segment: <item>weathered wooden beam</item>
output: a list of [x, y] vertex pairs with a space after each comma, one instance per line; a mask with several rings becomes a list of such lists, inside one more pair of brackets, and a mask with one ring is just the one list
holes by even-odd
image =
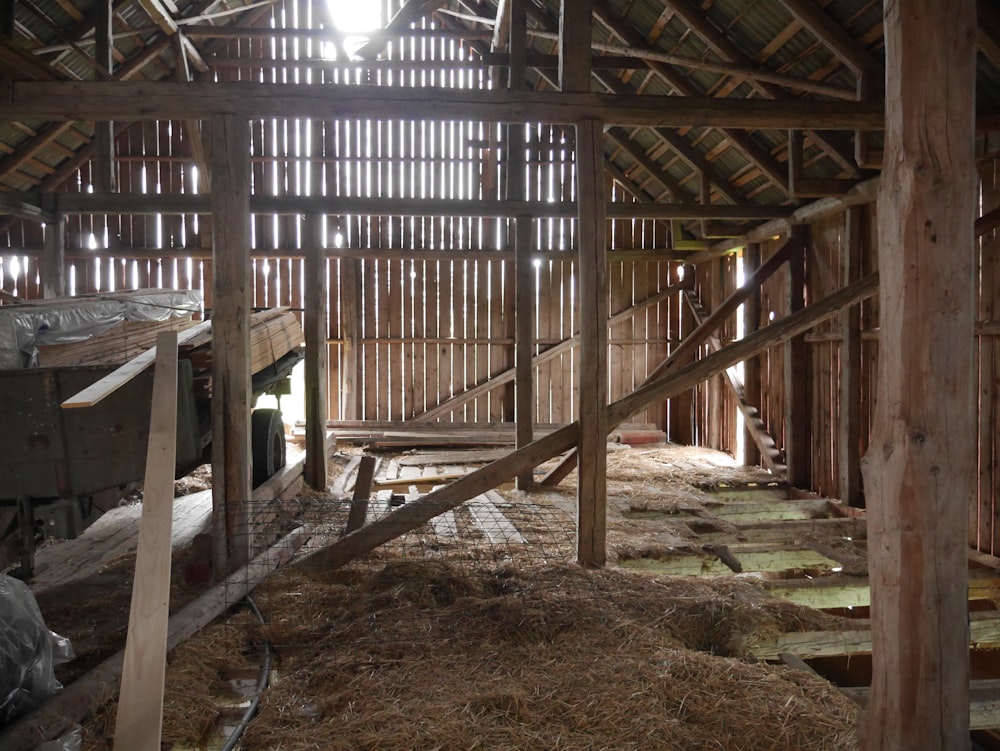
[[497, 0], [497, 10], [492, 33], [491, 45], [491, 49], [497, 51], [502, 51], [507, 49], [508, 40], [510, 32], [512, 0]]
[[779, 0], [793, 16], [799, 19], [812, 34], [829, 48], [840, 59], [857, 74], [867, 69], [884, 76], [884, 69], [882, 63], [872, 55], [839, 24], [830, 17], [821, 7], [811, 0]]
[[166, 6], [163, 0], [138, 0], [139, 3], [153, 21], [168, 37], [179, 36], [182, 52], [187, 59], [199, 72], [207, 73], [210, 69], [192, 42], [184, 36], [172, 14], [171, 10]]
[[[843, 337], [839, 355], [840, 369], [840, 410], [837, 432], [838, 470], [838, 494], [841, 501], [852, 507], [863, 507], [861, 483], [861, 317], [858, 306], [853, 306], [841, 313], [839, 325]], [[845, 283], [851, 283], [860, 278], [862, 251], [861, 231], [862, 211], [859, 206], [847, 209], [844, 242], [841, 252], [841, 277]]]
[[[670, 0], [671, 6], [698, 37], [722, 58], [747, 67], [754, 66], [754, 61], [726, 35], [710, 22], [705, 13], [687, 0]], [[857, 176], [857, 168], [852, 159], [853, 154], [848, 154], [846, 145], [838, 145], [827, 135], [811, 131], [807, 134], [813, 142], [851, 176]], [[764, 97], [777, 101], [784, 101], [789, 99], [791, 95], [783, 89], [771, 83], [750, 79], [751, 86]]]
[[[799, 579], [768, 581], [762, 583], [771, 594], [796, 604], [817, 609], [836, 609], [856, 607], [868, 607], [870, 603], [869, 577], [847, 576], [825, 576], [809, 579]], [[1000, 599], [1000, 577], [995, 570], [971, 570], [969, 576], [968, 601], [987, 601], [994, 602]]]
[[[94, 141], [95, 147], [93, 179], [94, 187], [99, 192], [116, 192], [117, 185], [115, 167], [114, 123], [108, 119], [94, 122]], [[112, 0], [98, 0], [95, 4], [95, 46], [94, 53], [96, 61], [113, 77], [114, 71], [114, 47], [112, 35]]]
[[669, 192], [672, 200], [681, 203], [691, 202], [694, 197], [693, 193], [674, 178], [662, 164], [648, 156], [644, 151], [633, 142], [626, 129], [619, 127], [610, 127], [606, 133], [607, 137], [616, 142], [624, 149], [633, 160], [655, 180], [663, 185]]
[[44, 298], [64, 297], [67, 293], [65, 255], [66, 235], [66, 225], [65, 218], [57, 213], [50, 221], [46, 222], [44, 229], [44, 253], [42, 265], [42, 278], [43, 294]]
[[34, 196], [38, 199], [33, 201], [30, 197], [0, 191], [0, 214], [4, 214], [33, 222], [48, 223], [55, 221], [55, 213], [45, 210], [41, 205], [41, 196]]
[[379, 460], [374, 456], [366, 454], [360, 460], [344, 534], [349, 534], [361, 528], [365, 524], [369, 502], [371, 495], [374, 476]]
[[841, 213], [851, 206], [875, 203], [881, 179], [877, 177], [858, 184], [844, 195], [834, 198], [821, 199], [796, 209], [787, 217], [768, 222], [739, 237], [727, 239], [714, 245], [710, 249], [690, 254], [689, 263], [697, 264], [739, 249], [750, 243], [763, 243], [775, 236], [787, 235], [792, 225], [812, 223]]
[[[744, 388], [749, 400], [753, 403], [762, 403], [761, 370], [761, 362], [759, 357], [751, 357], [744, 362]], [[744, 334], [749, 335], [759, 330], [761, 319], [761, 296], [759, 287], [744, 301]], [[744, 266], [744, 277], [751, 277], [759, 269], [761, 262], [761, 244], [753, 243], [747, 246], [743, 254]], [[761, 463], [763, 456], [756, 443], [752, 442], [745, 446], [744, 461], [747, 466], [756, 466]]]
[[[995, 679], [972, 680], [969, 685], [969, 714], [968, 719], [970, 730], [991, 730], [1000, 726], [1000, 682]], [[843, 687], [839, 690], [864, 708], [868, 703], [870, 698], [870, 689], [866, 687], [855, 687], [847, 688]]]
[[[753, 82], [774, 84], [795, 90], [804, 91], [847, 100], [856, 99], [854, 90], [800, 78], [747, 65], [738, 65], [667, 53], [648, 48], [608, 44], [592, 41], [590, 49], [610, 54], [591, 56], [591, 68], [646, 68], [649, 61], [663, 63], [677, 67], [713, 72]], [[536, 54], [529, 57], [529, 66], [537, 68], [556, 67], [558, 63], [558, 56]], [[532, 29], [527, 33], [537, 38], [558, 40], [558, 34]], [[490, 59], [493, 64], [502, 64], [502, 56], [492, 55]]]
[[[799, 334], [785, 342], [782, 352], [784, 396], [783, 403], [784, 446], [787, 480], [794, 487], [806, 489], [811, 487], [811, 459], [812, 455], [810, 398], [810, 363], [803, 335]], [[792, 229], [789, 242], [795, 245], [796, 251], [789, 259], [785, 299], [786, 315], [790, 315], [804, 308], [805, 302], [805, 269], [808, 234], [806, 228], [800, 225]]]
[[883, 123], [882, 104], [868, 102], [790, 101], [641, 95], [623, 96], [589, 93], [525, 91], [521, 92], [366, 86], [324, 86], [238, 82], [49, 82], [13, 81], [6, 87], [0, 120], [110, 120], [207, 119], [224, 112], [241, 118], [292, 117], [392, 119], [404, 110], [411, 119], [478, 119], [491, 122], [545, 122], [571, 124], [583, 119], [599, 119], [609, 124], [644, 125], [659, 127], [719, 127], [735, 129], [780, 128], [823, 128], [827, 130], [879, 130]]
[[326, 424], [328, 417], [327, 391], [329, 383], [328, 372], [328, 316], [329, 286], [327, 272], [327, 262], [322, 250], [325, 215], [309, 215], [303, 219], [302, 242], [305, 252], [304, 274], [305, 286], [305, 306], [303, 317], [306, 349], [305, 368], [306, 439], [305, 481], [310, 487], [321, 491], [327, 488], [327, 459]]
[[[878, 628], [873, 619], [870, 624], [866, 619], [851, 620], [853, 626], [856, 620], [858, 627], [841, 631], [821, 631], [787, 632], [749, 644], [751, 654], [759, 660], [777, 660], [780, 653], [789, 653], [804, 658], [811, 658], [872, 654], [874, 633], [869, 626]], [[964, 619], [968, 618], [969, 627], [963, 628], [960, 634], [966, 654], [970, 648], [993, 649], [1000, 647], [1000, 618], [994, 610], [961, 614]], [[927, 745], [909, 746], [888, 745], [884, 748], [927, 748]], [[963, 724], [960, 717], [950, 717], [951, 721]], [[960, 588], [959, 593], [964, 601], [965, 591]], [[961, 693], [967, 696], [967, 690]], [[951, 746], [955, 749], [963, 746]], [[868, 707], [870, 712], [874, 705]]]
[[[65, 399], [60, 406], [64, 409], [79, 409], [92, 407], [139, 375], [155, 363], [157, 354], [156, 347], [154, 346], [130, 360], [80, 391]], [[207, 328], [211, 327], [211, 323], [206, 321], [181, 332], [178, 337], [178, 344], [182, 344], [202, 334]]]
[[250, 245], [249, 169], [250, 135], [248, 123], [241, 118], [222, 116], [212, 122], [212, 239], [214, 272], [213, 283], [213, 344], [212, 383], [213, 555], [216, 576], [220, 576], [245, 564], [252, 548], [252, 531], [242, 525], [246, 515], [244, 507], [251, 495], [250, 382], [250, 265], [247, 258]]
[[[773, 158], [751, 140], [748, 134], [737, 131], [722, 123], [718, 127], [722, 128], [723, 133], [738, 150], [781, 190], [787, 193], [787, 179]], [[610, 6], [605, 0], [595, 0], [594, 4], [595, 16], [611, 31], [631, 46], [640, 48], [649, 46], [644, 37], [624, 21]], [[702, 93], [693, 85], [687, 77], [670, 66], [660, 62], [649, 60], [648, 65], [651, 71], [664, 80], [675, 90], [685, 98], [698, 96]], [[615, 122], [606, 118], [605, 122]]]
[[[529, 217], [520, 217], [516, 220], [515, 297], [515, 406], [516, 446], [520, 449], [533, 441], [534, 404], [534, 370], [533, 345], [535, 294], [535, 269], [530, 250], [532, 224]], [[528, 471], [517, 476], [516, 483], [518, 489], [527, 490], [533, 483], [532, 473]]]
[[[407, 504], [310, 556], [306, 565], [312, 569], [327, 570], [341, 566], [394, 538], [416, 528], [438, 515], [454, 508], [471, 498], [508, 480], [528, 468], [532, 468], [576, 445], [579, 435], [579, 424], [575, 422], [558, 429], [522, 448], [414, 502]], [[873, 274], [853, 285], [848, 286], [795, 314], [767, 327], [658, 380], [608, 406], [608, 428], [613, 429], [637, 412], [671, 395], [688, 390], [698, 383], [747, 358], [763, 351], [836, 315], [841, 309], [874, 295], [878, 287], [878, 274]]]
[[603, 169], [603, 127], [600, 121], [583, 121], [576, 126], [576, 171], [578, 215], [580, 334], [578, 465], [577, 500], [577, 562], [584, 566], [603, 566], [606, 561], [606, 476], [608, 419], [607, 415], [608, 381], [607, 359], [608, 339], [608, 281], [606, 259], [606, 223], [602, 209], [605, 205]]
[[559, 89], [565, 92], [585, 92], [590, 90], [591, 72], [592, 14], [592, 0], [562, 0], [560, 4], [559, 29]]
[[[254, 195], [249, 197], [251, 212], [263, 214], [340, 214], [469, 217], [544, 217], [571, 218], [577, 214], [577, 205], [572, 202], [553, 203], [518, 200], [473, 200], [366, 197], [280, 196]], [[61, 193], [55, 195], [54, 210], [66, 214], [210, 214], [212, 203], [210, 195], [178, 194]], [[787, 214], [788, 209], [781, 207], [715, 204], [709, 205], [678, 203], [639, 203], [609, 202], [603, 207], [606, 218], [695, 219], [769, 219]], [[12, 192], [3, 196], [8, 205], [40, 203], [40, 195], [37, 191]]]
[[873, 672], [871, 700], [861, 723], [861, 751], [919, 748], [928, 751], [944, 751], [969, 745], [969, 628], [966, 598], [967, 519], [976, 475], [976, 436], [973, 339], [975, 307], [973, 222], [976, 214], [975, 124], [973, 119], [976, 71], [976, 9], [974, 0], [916, 0], [908, 4], [885, 3], [886, 79], [887, 126], [883, 177], [878, 197], [881, 340], [893, 344], [879, 349], [875, 423], [863, 468], [869, 521]]
[[[244, 38], [285, 39], [319, 39], [333, 42], [337, 32], [332, 29], [289, 27], [219, 26], [198, 22], [206, 20], [206, 16], [178, 19], [178, 24], [189, 38], [234, 39]], [[470, 29], [436, 28], [400, 28], [393, 30], [379, 30], [377, 34], [383, 44], [394, 38], [487, 40], [493, 38], [493, 31]], [[133, 29], [133, 33], [148, 34], [151, 28]], [[363, 67], [368, 61], [361, 62], [352, 61]]]
[[361, 280], [359, 259], [345, 258], [341, 263], [341, 324], [343, 335], [343, 343], [341, 353], [342, 365], [340, 389], [341, 418], [351, 420], [358, 419], [362, 412], [362, 384], [361, 331], [360, 323], [363, 317], [360, 290]]

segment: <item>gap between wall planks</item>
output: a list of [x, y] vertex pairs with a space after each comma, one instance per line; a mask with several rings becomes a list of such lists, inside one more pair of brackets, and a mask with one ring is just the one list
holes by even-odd
[[113, 751], [160, 751], [170, 585], [171, 531], [176, 442], [178, 337], [176, 330], [158, 333], [151, 416], [135, 573]]

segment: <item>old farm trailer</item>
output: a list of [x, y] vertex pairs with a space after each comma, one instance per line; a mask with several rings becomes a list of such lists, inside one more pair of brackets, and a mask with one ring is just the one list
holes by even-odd
[[[83, 409], [62, 409], [62, 402], [115, 370], [117, 364], [44, 366], [47, 360], [60, 360], [42, 344], [22, 359], [34, 367], [0, 370], [0, 413], [4, 422], [0, 435], [0, 530], [3, 534], [0, 561], [5, 567], [20, 559], [20, 573], [30, 573], [35, 547], [42, 537], [75, 538], [95, 519], [137, 487], [144, 476], [152, 396], [153, 368], [144, 370], [94, 406]], [[183, 348], [178, 367], [176, 476], [180, 478], [207, 460], [211, 438], [211, 392], [205, 370], [210, 360], [210, 330], [205, 330], [198, 340]], [[260, 408], [252, 413], [253, 480], [257, 486], [285, 464], [285, 436], [278, 409]], [[276, 348], [269, 339], [265, 341], [267, 354], [255, 362], [251, 386], [254, 404], [263, 393], [287, 394], [288, 376], [303, 354], [295, 333], [281, 338], [282, 346]], [[170, 324], [162, 323], [144, 326], [154, 330]], [[263, 342], [269, 332], [257, 335]]]

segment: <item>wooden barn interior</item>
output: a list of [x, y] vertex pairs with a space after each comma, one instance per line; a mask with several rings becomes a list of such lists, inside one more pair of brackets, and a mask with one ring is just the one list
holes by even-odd
[[[705, 719], [723, 710], [643, 705], [683, 678], [597, 679], [640, 702], [613, 724], [603, 699], [557, 733], [536, 689], [413, 710], [390, 688], [384, 707], [346, 710], [328, 697], [276, 700], [298, 677], [274, 683], [243, 735], [243, 748], [654, 748], [934, 750], [1000, 749], [1000, 321], [1000, 88], [1000, 5], [990, 0], [203, 0], [0, 0], [0, 349], [4, 437], [0, 437], [0, 563], [27, 579], [54, 631], [72, 633], [96, 606], [65, 606], [85, 569], [117, 575], [131, 619], [123, 652], [95, 650], [67, 687], [0, 731], [0, 749], [31, 749], [83, 723], [84, 748], [160, 749], [175, 652], [251, 590], [314, 625], [351, 609], [404, 558], [415, 578], [468, 529], [492, 547], [462, 565], [504, 565], [506, 604], [578, 583], [592, 589], [585, 622], [596, 629], [602, 605], [659, 613], [649, 635], [682, 617], [679, 602], [723, 603], [742, 619], [749, 590], [782, 615], [740, 646], [685, 647], [691, 676], [706, 654], [728, 666], [710, 701], [755, 681], [809, 684], [811, 710], [783, 711], [749, 695], [720, 726]], [[448, 664], [444, 657], [378, 657], [345, 625], [339, 678], [300, 684], [377, 695], [343, 665]], [[181, 553], [155, 532], [178, 524], [177, 478], [198, 464], [211, 481], [198, 490], [201, 528]], [[132, 519], [128, 573], [89, 534], [139, 486], [145, 503]], [[273, 618], [268, 633], [285, 676], [298, 676]], [[531, 535], [549, 523], [567, 536], [554, 555]], [[608, 657], [611, 629], [575, 639]], [[481, 602], [452, 579], [445, 607]], [[570, 596], [537, 605], [549, 629]], [[326, 637], [299, 624], [296, 649]], [[681, 598], [674, 576], [686, 573], [696, 590]], [[120, 693], [116, 720], [94, 719]], [[364, 719], [390, 735], [351, 734]], [[642, 670], [678, 660], [642, 655]], [[400, 620], [399, 644], [419, 637]], [[110, 466], [116, 479], [85, 484]], [[186, 739], [162, 747], [211, 748]], [[113, 318], [87, 323], [97, 306]], [[337, 599], [315, 581], [342, 588]]]

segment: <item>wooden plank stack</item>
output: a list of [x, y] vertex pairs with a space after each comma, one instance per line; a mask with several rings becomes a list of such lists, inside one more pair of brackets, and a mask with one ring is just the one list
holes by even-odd
[[[251, 373], [256, 373], [271, 365], [292, 350], [303, 345], [304, 336], [296, 315], [287, 308], [275, 308], [251, 314], [250, 343]], [[206, 395], [211, 391], [212, 345], [211, 329], [181, 345], [181, 356], [190, 360], [193, 366], [195, 388], [198, 393]]]
[[100, 333], [83, 341], [37, 346], [39, 367], [65, 367], [81, 365], [121, 365], [142, 353], [154, 345], [158, 333], [173, 329], [182, 330], [192, 326], [191, 314], [160, 321], [119, 321]]

